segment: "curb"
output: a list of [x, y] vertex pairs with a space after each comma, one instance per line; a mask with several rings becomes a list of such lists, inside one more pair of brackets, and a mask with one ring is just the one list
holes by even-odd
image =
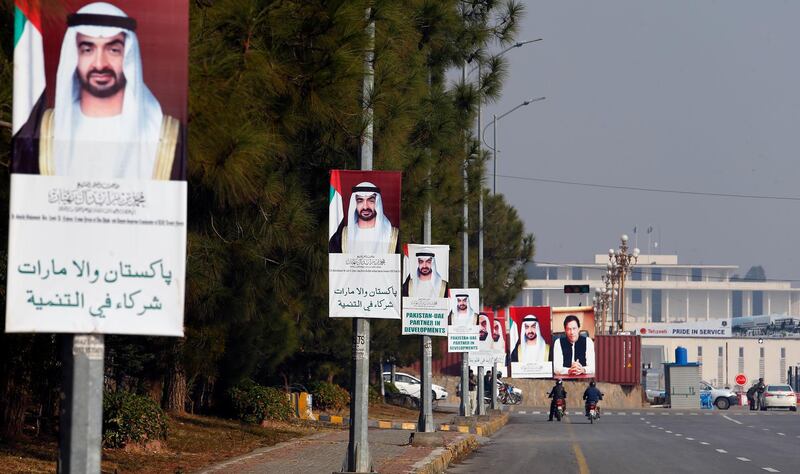
[[[495, 432], [501, 427], [506, 424], [508, 415], [504, 414], [498, 418], [489, 422], [466, 425], [450, 424], [440, 424], [436, 426], [436, 431], [458, 432], [466, 434], [472, 434], [480, 436], [489, 436]], [[387, 429], [417, 431], [417, 423], [411, 422], [400, 422], [388, 420], [376, 420], [372, 419], [368, 421], [368, 428]], [[335, 425], [342, 428], [349, 427], [351, 418], [332, 415], [320, 415], [318, 421], [323, 423]]]
[[[446, 446], [435, 449], [430, 455], [416, 463], [412, 468], [412, 472], [419, 474], [443, 474], [450, 464], [458, 461], [466, 457], [479, 447], [479, 443], [478, 436], [488, 437], [496, 432], [506, 424], [508, 420], [508, 415], [504, 413], [495, 419], [484, 423], [479, 423], [473, 428], [471, 433], [459, 436], [454, 442]], [[470, 429], [470, 426], [460, 425], [441, 425], [442, 427], [447, 426], [457, 426], [460, 432], [464, 428]]]

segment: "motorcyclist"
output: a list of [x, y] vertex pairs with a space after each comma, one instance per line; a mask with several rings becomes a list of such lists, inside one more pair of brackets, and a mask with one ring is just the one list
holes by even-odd
[[766, 390], [766, 386], [763, 381], [763, 378], [759, 378], [756, 386], [757, 402], [757, 409], [762, 411], [766, 411], [766, 407], [764, 403], [764, 394]]
[[557, 379], [556, 383], [548, 394], [548, 397], [552, 399], [551, 401], [548, 421], [552, 421], [554, 416], [556, 412], [556, 404], [559, 399], [564, 400], [564, 407], [566, 410], [566, 401], [567, 393], [563, 386], [563, 382], [561, 379]]
[[596, 386], [595, 381], [591, 381], [588, 388], [584, 391], [583, 398], [585, 401], [585, 413], [587, 417], [589, 414], [589, 405], [592, 403], [597, 404], [603, 398], [603, 394]]

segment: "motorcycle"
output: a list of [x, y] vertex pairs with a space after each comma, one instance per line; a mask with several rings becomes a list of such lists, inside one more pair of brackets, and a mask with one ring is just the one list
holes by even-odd
[[600, 418], [599, 408], [596, 402], [588, 402], [588, 414], [587, 416], [590, 421], [590, 424], [592, 424]]
[[[514, 405], [519, 404], [522, 400], [522, 391], [519, 389], [511, 385], [504, 382], [498, 381], [497, 384], [497, 396], [499, 402], [505, 405]], [[491, 401], [490, 395], [487, 393], [484, 399], [487, 404]]]
[[561, 421], [565, 413], [565, 400], [560, 398], [555, 400], [556, 406], [556, 411], [555, 413], [557, 421]]

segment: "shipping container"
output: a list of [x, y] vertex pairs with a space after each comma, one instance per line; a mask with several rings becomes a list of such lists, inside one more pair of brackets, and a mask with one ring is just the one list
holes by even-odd
[[627, 385], [641, 385], [641, 336], [621, 335], [599, 335], [595, 337], [596, 371], [596, 381]]

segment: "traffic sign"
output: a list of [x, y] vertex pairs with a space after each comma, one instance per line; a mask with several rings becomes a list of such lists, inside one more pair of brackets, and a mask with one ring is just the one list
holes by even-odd
[[747, 377], [743, 374], [739, 373], [735, 378], [735, 381], [737, 385], [744, 386], [747, 382]]

